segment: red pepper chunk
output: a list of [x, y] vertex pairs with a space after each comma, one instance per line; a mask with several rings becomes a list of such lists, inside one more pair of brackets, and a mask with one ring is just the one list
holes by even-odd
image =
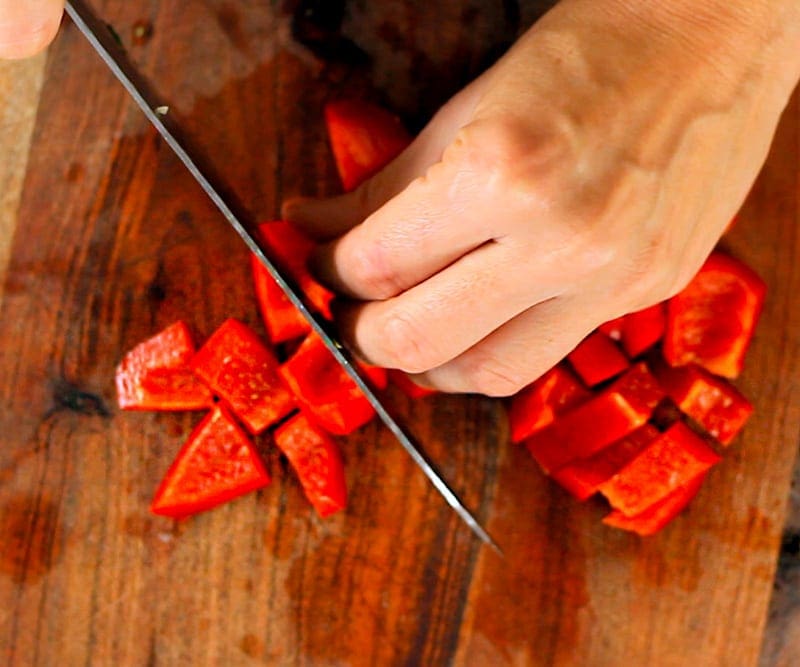
[[[336, 435], [346, 435], [368, 422], [375, 414], [370, 403], [355, 383], [338, 363], [316, 333], [311, 332], [294, 354], [281, 367], [280, 371], [301, 405], [323, 428]], [[362, 367], [368, 377], [373, 373], [380, 375], [381, 369]]]
[[720, 456], [683, 422], [676, 422], [609, 480], [600, 486], [600, 490], [614, 509], [629, 517], [635, 517], [666, 497], [680, 487], [687, 484], [721, 460]]
[[659, 436], [659, 431], [650, 424], [645, 424], [625, 437], [587, 458], [577, 460], [555, 471], [552, 478], [581, 501], [585, 500], [596, 493], [601, 485], [615, 474]]
[[259, 310], [272, 342], [276, 344], [300, 337], [309, 332], [311, 327], [256, 257], [251, 254], [251, 263], [255, 289]]
[[190, 362], [195, 353], [195, 347], [188, 326], [182, 321], [178, 321], [137, 346], [125, 355], [117, 369], [115, 377], [120, 408], [127, 410], [196, 410], [213, 406], [213, 398], [209, 390], [192, 373]]
[[346, 486], [344, 468], [338, 447], [328, 434], [323, 431], [304, 415], [300, 413], [281, 425], [274, 434], [276, 444], [287, 457], [297, 474], [307, 497], [321, 517], [326, 517], [346, 507]]
[[630, 358], [635, 358], [651, 348], [663, 338], [666, 325], [665, 303], [659, 303], [645, 309], [628, 314], [624, 319], [621, 335], [621, 342], [625, 351]]
[[151, 511], [156, 514], [179, 519], [210, 509], [223, 503], [269, 484], [270, 478], [250, 440], [224, 408], [218, 406], [209, 412], [191, 434], [162, 481], [151, 504]]
[[602, 520], [604, 524], [646, 536], [652, 535], [661, 530], [684, 509], [697, 494], [705, 478], [706, 473], [701, 473], [687, 483], [677, 488], [661, 500], [652, 505], [639, 514], [630, 517], [615, 509]]
[[668, 301], [666, 331], [663, 348], [664, 357], [671, 366], [681, 366], [694, 362], [715, 374], [729, 378], [736, 378], [741, 371], [745, 353], [750, 342], [763, 305], [766, 289], [762, 280], [745, 264], [719, 252], [714, 252], [686, 288]]
[[625, 317], [622, 316], [606, 322], [598, 327], [598, 331], [602, 332], [614, 341], [620, 341], [622, 337], [622, 333]]
[[382, 168], [410, 144], [411, 138], [397, 117], [379, 106], [367, 102], [355, 100], [341, 100], [328, 103], [325, 107], [324, 114], [329, 138], [338, 172], [345, 190], [350, 191]]
[[545, 472], [550, 473], [578, 459], [587, 458], [631, 433], [646, 423], [664, 394], [644, 364], [640, 362], [603, 392], [558, 416], [551, 424], [523, 442]]
[[232, 318], [225, 321], [200, 349], [192, 361], [192, 367], [196, 375], [227, 403], [252, 434], [258, 434], [273, 423], [290, 412], [294, 406], [294, 399], [291, 392], [282, 380], [278, 371], [279, 365], [273, 354], [247, 325]]
[[753, 412], [753, 406], [734, 386], [724, 379], [718, 378], [697, 366], [692, 365], [679, 368], [664, 368], [659, 373], [659, 380], [667, 393], [683, 412], [699, 424], [712, 436], [724, 445], [730, 444], [745, 424]]
[[421, 386], [415, 383], [405, 372], [395, 369], [388, 369], [388, 377], [391, 381], [397, 387], [410, 398], [415, 399], [422, 398], [437, 393], [437, 390]]
[[626, 370], [629, 365], [628, 360], [611, 339], [602, 332], [596, 331], [587, 337], [569, 354], [567, 358], [575, 371], [588, 386], [592, 387], [618, 375]]
[[519, 443], [550, 424], [557, 415], [589, 398], [591, 394], [565, 365], [557, 365], [538, 379], [523, 389], [511, 399], [509, 411], [509, 424], [512, 443]]

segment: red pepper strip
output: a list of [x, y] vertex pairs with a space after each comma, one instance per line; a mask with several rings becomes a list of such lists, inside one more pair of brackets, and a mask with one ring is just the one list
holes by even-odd
[[509, 409], [509, 423], [512, 443], [519, 443], [553, 422], [556, 415], [576, 406], [590, 397], [590, 393], [565, 365], [557, 365], [538, 379], [523, 389], [512, 398]]
[[395, 369], [388, 369], [388, 376], [392, 383], [408, 396], [413, 399], [422, 398], [437, 393], [437, 390], [421, 386], [415, 383], [405, 372]]
[[662, 368], [658, 373], [659, 381], [667, 393], [683, 412], [699, 424], [712, 436], [724, 445], [730, 444], [748, 420], [753, 411], [753, 406], [737, 389], [726, 380], [716, 377], [699, 367], [693, 365], [679, 368]]
[[599, 326], [598, 330], [606, 335], [613, 340], [620, 341], [622, 337], [622, 331], [625, 318], [626, 317], [622, 316], [609, 321]]
[[397, 117], [379, 106], [367, 102], [355, 100], [341, 100], [327, 103], [324, 112], [330, 142], [336, 164], [344, 189], [350, 191], [379, 170], [394, 158], [411, 142], [411, 138]]
[[327, 319], [332, 319], [330, 308], [330, 303], [334, 297], [333, 293], [311, 277], [307, 267], [308, 260], [314, 248], [314, 243], [286, 221], [274, 221], [260, 224], [258, 228], [260, 238], [270, 252], [271, 256], [297, 285], [312, 305]]
[[635, 366], [602, 393], [559, 415], [551, 424], [523, 442], [545, 472], [550, 473], [578, 459], [586, 458], [619, 440], [645, 424], [663, 395], [657, 383], [643, 363]]
[[251, 255], [252, 270], [257, 300], [262, 318], [269, 334], [270, 340], [275, 344], [303, 336], [310, 331], [310, 326], [295, 307], [256, 257]]
[[649, 536], [659, 531], [681, 512], [696, 495], [705, 479], [706, 473], [701, 473], [687, 483], [677, 488], [661, 500], [655, 503], [636, 516], [629, 517], [618, 510], [614, 510], [603, 519], [603, 523], [610, 526], [637, 533], [642, 536]]
[[659, 436], [659, 431], [650, 424], [646, 424], [620, 440], [585, 459], [580, 459], [557, 470], [552, 475], [553, 479], [580, 500], [585, 500], [596, 493], [600, 486], [620, 470], [654, 440]]
[[343, 462], [338, 447], [328, 434], [323, 431], [301, 413], [293, 417], [276, 429], [274, 436], [277, 445], [287, 457], [297, 474], [307, 497], [321, 517], [326, 517], [346, 507], [346, 486]]
[[[367, 422], [374, 416], [374, 409], [358, 387], [337, 362], [316, 333], [311, 332], [294, 354], [281, 367], [280, 371], [301, 405], [323, 428], [336, 435], [347, 435]], [[364, 367], [364, 371], [369, 375], [374, 372], [370, 367]]]
[[587, 337], [569, 354], [567, 358], [573, 368], [587, 386], [592, 387], [620, 374], [628, 368], [629, 362], [625, 356], [608, 336], [596, 330]]
[[202, 380], [218, 395], [223, 398], [251, 433], [257, 434], [291, 411], [294, 406], [294, 397], [279, 375], [277, 361], [271, 352], [248, 326], [235, 319], [227, 319], [206, 342], [192, 361], [192, 367], [196, 375]]
[[166, 474], [155, 495], [150, 508], [153, 513], [174, 518], [182, 518], [207, 510], [251, 491], [266, 486], [271, 480], [250, 440], [224, 408], [218, 406], [209, 412], [191, 434]]
[[195, 347], [188, 327], [183, 321], [178, 321], [137, 346], [127, 353], [117, 368], [115, 377], [120, 408], [128, 410], [195, 410], [213, 406], [213, 397], [207, 388], [192, 373], [189, 363], [195, 353]]
[[709, 469], [722, 458], [683, 422], [676, 422], [608, 481], [599, 486], [601, 493], [606, 497], [613, 508], [630, 517], [636, 516]]
[[671, 366], [680, 366], [695, 363], [720, 376], [734, 379], [741, 372], [745, 353], [753, 334], [764, 300], [766, 288], [762, 280], [745, 264], [716, 251], [708, 259], [700, 271], [684, 290], [668, 301], [667, 327], [663, 348], [664, 357]]
[[665, 303], [659, 303], [652, 306], [636, 312], [628, 314], [624, 319], [621, 342], [623, 347], [630, 358], [636, 358], [652, 347], [662, 339], [666, 325]]

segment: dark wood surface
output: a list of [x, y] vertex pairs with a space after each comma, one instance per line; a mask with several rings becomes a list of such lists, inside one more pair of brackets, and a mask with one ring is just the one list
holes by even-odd
[[[602, 527], [600, 503], [579, 504], [544, 479], [526, 453], [507, 445], [507, 422], [500, 402], [476, 397], [435, 397], [413, 404], [394, 392], [390, 397], [404, 421], [506, 551], [504, 560], [479, 544], [446, 507], [389, 434], [375, 423], [342, 441], [351, 498], [347, 513], [324, 521], [317, 518], [267, 436], [259, 440], [274, 481], [262, 491], [181, 524], [149, 516], [146, 509], [156, 484], [199, 415], [122, 414], [115, 406], [113, 368], [127, 348], [178, 318], [188, 319], [202, 338], [230, 315], [259, 327], [244, 248], [68, 22], [48, 57], [3, 292], [0, 337], [0, 662], [11, 665], [620, 665], [755, 665], [758, 661], [800, 430], [800, 241], [798, 196], [800, 109], [795, 98], [785, 116], [767, 164], [726, 246], [752, 264], [770, 285], [770, 296], [740, 387], [756, 403], [757, 414], [684, 517], [648, 541]], [[107, 0], [96, 4], [160, 94], [170, 113], [255, 220], [275, 217], [285, 195], [335, 192], [335, 177], [321, 122], [321, 105], [338, 94], [369, 94], [402, 112], [413, 127], [489, 62], [549, 3], [349, 3], [337, 60], [319, 57], [291, 39], [294, 3]], [[132, 27], [142, 20], [152, 25], [152, 37], [135, 44]]]

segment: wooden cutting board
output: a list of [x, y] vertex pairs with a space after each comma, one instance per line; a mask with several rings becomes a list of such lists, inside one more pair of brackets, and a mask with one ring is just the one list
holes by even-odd
[[[435, 397], [412, 404], [396, 392], [390, 396], [408, 426], [506, 551], [504, 560], [480, 545], [439, 498], [389, 434], [375, 422], [343, 442], [351, 501], [347, 513], [322, 521], [313, 514], [288, 466], [265, 436], [260, 442], [274, 482], [264, 490], [181, 524], [149, 516], [147, 506], [157, 483], [199, 415], [122, 414], [115, 406], [114, 367], [126, 349], [175, 320], [184, 317], [205, 337], [226, 317], [237, 316], [259, 328], [245, 250], [72, 26], [66, 23], [44, 66], [31, 139], [6, 130], [3, 141], [26, 149], [7, 159], [0, 181], [20, 195], [3, 200], [8, 256], [0, 324], [0, 662], [11, 665], [533, 665], [618, 666], [755, 665], [758, 659], [800, 426], [800, 238], [798, 197], [800, 110], [796, 97], [785, 114], [771, 156], [725, 246], [755, 267], [770, 285], [769, 299], [740, 387], [756, 403], [756, 415], [685, 515], [657, 537], [645, 540], [601, 526], [601, 503], [579, 504], [542, 477], [526, 452], [510, 446], [502, 403], [478, 397]], [[494, 57], [549, 4], [478, 1], [350, 3], [342, 32], [351, 42], [324, 41], [341, 59], [321, 59], [292, 39], [292, 3], [218, 0], [108, 0], [96, 3], [186, 133], [256, 220], [274, 218], [285, 196], [335, 192], [336, 180], [321, 120], [323, 101], [345, 94], [373, 95], [417, 125]]]

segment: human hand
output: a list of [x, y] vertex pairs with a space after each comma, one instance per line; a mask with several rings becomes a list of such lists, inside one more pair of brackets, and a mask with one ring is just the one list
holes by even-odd
[[368, 362], [420, 374], [422, 381], [445, 391], [512, 394], [555, 364], [598, 324], [672, 296], [692, 278], [745, 198], [765, 158], [780, 114], [800, 74], [800, 13], [794, 0], [664, 0], [564, 0], [540, 21], [498, 63], [445, 106], [403, 155], [353, 193], [333, 199], [288, 201], [283, 214], [324, 243], [317, 257], [317, 270], [326, 283], [357, 301], [344, 306], [338, 318], [345, 340]]
[[0, 59], [16, 59], [28, 57], [44, 49], [54, 38], [58, 30], [65, 0], [0, 0]]

